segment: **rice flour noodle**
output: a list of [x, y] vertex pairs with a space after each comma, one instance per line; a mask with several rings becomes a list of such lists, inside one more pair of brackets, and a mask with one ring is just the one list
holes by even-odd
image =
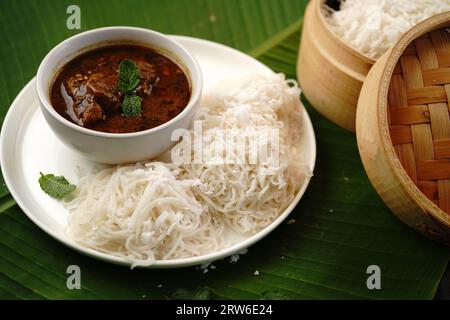
[[377, 59], [392, 46], [401, 36], [418, 23], [434, 15], [450, 10], [450, 0], [342, 0], [340, 10], [336, 11], [325, 5], [324, 8], [326, 19], [331, 28], [337, 35], [363, 54], [373, 59]]
[[[269, 225], [293, 199], [303, 182], [304, 174], [308, 170], [303, 167], [302, 152], [297, 148], [301, 133], [298, 123], [301, 118], [301, 105], [299, 101], [300, 90], [294, 81], [286, 82], [283, 75], [279, 74], [269, 79], [263, 78], [252, 79], [237, 89], [222, 96], [209, 97], [207, 107], [199, 111], [197, 118], [203, 121], [203, 146], [204, 151], [202, 164], [190, 164], [182, 166], [184, 178], [198, 178], [202, 183], [194, 191], [196, 197], [206, 204], [210, 214], [222, 219], [231, 228], [241, 234], [252, 235]], [[279, 134], [279, 157], [277, 166], [273, 166], [274, 161], [269, 153], [266, 163], [203, 165], [214, 161], [204, 155], [213, 154], [210, 149], [217, 151], [217, 136], [212, 135], [212, 141], [207, 141], [208, 133], [218, 129], [225, 130], [228, 134], [237, 129], [240, 136], [256, 137], [258, 148], [271, 149], [268, 137], [258, 133], [277, 128]], [[248, 141], [246, 145], [238, 143], [235, 153], [250, 147]], [[181, 148], [181, 144], [174, 148]]]
[[[224, 84], [219, 94], [211, 95], [203, 101], [197, 116], [203, 125], [203, 150], [217, 149], [217, 140], [204, 138], [209, 130], [244, 130], [279, 129], [279, 161], [274, 165], [271, 158], [265, 163], [215, 164], [208, 155], [214, 156], [213, 152], [204, 152], [202, 164], [182, 163], [178, 164], [157, 161], [112, 167], [82, 175], [73, 198], [65, 204], [69, 212], [66, 234], [80, 244], [98, 251], [127, 259], [133, 266], [149, 266], [156, 260], [180, 259], [212, 253], [231, 245], [225, 234], [227, 229], [249, 237], [272, 223], [294, 198], [307, 176], [311, 174], [305, 165], [304, 156], [298, 145], [302, 133], [299, 125], [302, 109], [299, 99], [300, 89], [295, 81], [285, 79], [283, 74], [254, 78], [232, 89], [225, 89], [229, 84]], [[183, 145], [182, 141], [174, 147], [173, 152], [181, 152]], [[263, 140], [257, 144], [258, 148], [267, 146]], [[243, 146], [237, 145], [236, 152]], [[261, 134], [258, 139], [265, 139]], [[192, 129], [189, 134], [194, 135]]]

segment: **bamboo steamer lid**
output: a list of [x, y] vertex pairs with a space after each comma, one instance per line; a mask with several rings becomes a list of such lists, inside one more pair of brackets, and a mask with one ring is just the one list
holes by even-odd
[[363, 85], [359, 99], [356, 118], [356, 128], [359, 151], [366, 171], [374, 187], [391, 210], [404, 222], [429, 237], [449, 245], [450, 241], [450, 42], [450, 32], [445, 28], [450, 28], [450, 11], [424, 21], [414, 27], [399, 40], [396, 45], [382, 56], [375, 64], [369, 73]]
[[375, 61], [356, 50], [336, 35], [330, 28], [323, 14], [323, 5], [326, 0], [311, 0], [306, 9], [304, 17], [301, 40], [297, 64], [297, 77], [303, 92], [314, 108], [329, 120], [346, 129], [354, 132], [357, 102], [365, 78]]

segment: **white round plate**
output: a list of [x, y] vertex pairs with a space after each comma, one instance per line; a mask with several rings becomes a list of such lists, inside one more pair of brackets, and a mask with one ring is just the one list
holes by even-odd
[[[35, 88], [35, 79], [32, 79], [17, 96], [10, 108], [4, 122], [0, 138], [0, 160], [3, 176], [10, 191], [19, 206], [32, 221], [44, 231], [62, 243], [86, 255], [115, 264], [130, 265], [128, 260], [113, 256], [80, 246], [65, 235], [64, 230], [68, 213], [61, 203], [51, 198], [41, 190], [38, 182], [39, 172], [52, 173], [65, 176], [69, 181], [77, 182], [77, 169], [82, 168], [88, 169], [99, 165], [85, 159], [80, 155], [64, 146], [51, 131], [40, 110]], [[251, 57], [234, 49], [209, 41], [187, 37], [173, 36], [195, 56], [201, 67], [204, 79], [204, 92], [206, 93], [221, 80], [242, 78], [257, 74], [267, 75], [273, 73], [270, 69]], [[260, 240], [274, 229], [292, 212], [304, 193], [309, 183], [308, 178], [294, 200], [288, 207], [272, 224], [253, 236], [239, 239], [237, 243], [229, 248], [206, 255], [180, 259], [156, 261], [150, 268], [170, 268], [204, 264], [239, 252]], [[313, 128], [309, 117], [304, 110], [303, 120], [304, 134], [301, 142], [307, 158], [306, 162], [313, 171], [316, 157], [316, 144]]]

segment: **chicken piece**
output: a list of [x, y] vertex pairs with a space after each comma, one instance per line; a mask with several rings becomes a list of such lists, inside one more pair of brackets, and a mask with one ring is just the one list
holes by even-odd
[[120, 106], [121, 94], [117, 89], [117, 85], [118, 77], [117, 73], [104, 74], [100, 73], [95, 73], [90, 75], [87, 82], [87, 88], [90, 93], [94, 95], [96, 101], [101, 105], [105, 112], [117, 110], [116, 109]]
[[81, 98], [86, 95], [87, 92], [86, 85], [87, 78], [81, 74], [76, 74], [76, 75], [68, 79], [66, 82], [65, 88], [66, 88], [68, 94], [75, 99], [80, 98]]
[[94, 102], [94, 103], [90, 104], [85, 108], [81, 118], [83, 122], [84, 125], [88, 125], [96, 122], [105, 119], [105, 116], [102, 107], [98, 104]]
[[116, 87], [118, 76], [116, 72], [111, 72], [107, 74], [103, 73], [95, 73], [88, 75], [77, 74], [66, 81], [67, 93], [72, 97], [73, 101], [72, 107], [73, 111], [72, 118], [75, 117], [78, 123], [85, 125], [104, 119], [106, 113], [115, 111], [116, 109], [120, 107], [121, 95]]
[[88, 90], [87, 83], [87, 77], [80, 74], [77, 74], [66, 81], [64, 88], [65, 92], [69, 97], [66, 101], [68, 115], [77, 123], [83, 126], [88, 125], [97, 121], [104, 119], [104, 113], [102, 108], [95, 100], [93, 93]]

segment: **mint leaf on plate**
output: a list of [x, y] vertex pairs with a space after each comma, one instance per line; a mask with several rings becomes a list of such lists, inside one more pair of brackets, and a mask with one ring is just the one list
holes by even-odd
[[41, 171], [39, 179], [39, 183], [42, 190], [49, 195], [54, 198], [61, 199], [73, 192], [76, 188], [76, 186], [69, 183], [65, 177], [61, 176], [56, 176], [52, 174], [46, 174], [44, 175]]

